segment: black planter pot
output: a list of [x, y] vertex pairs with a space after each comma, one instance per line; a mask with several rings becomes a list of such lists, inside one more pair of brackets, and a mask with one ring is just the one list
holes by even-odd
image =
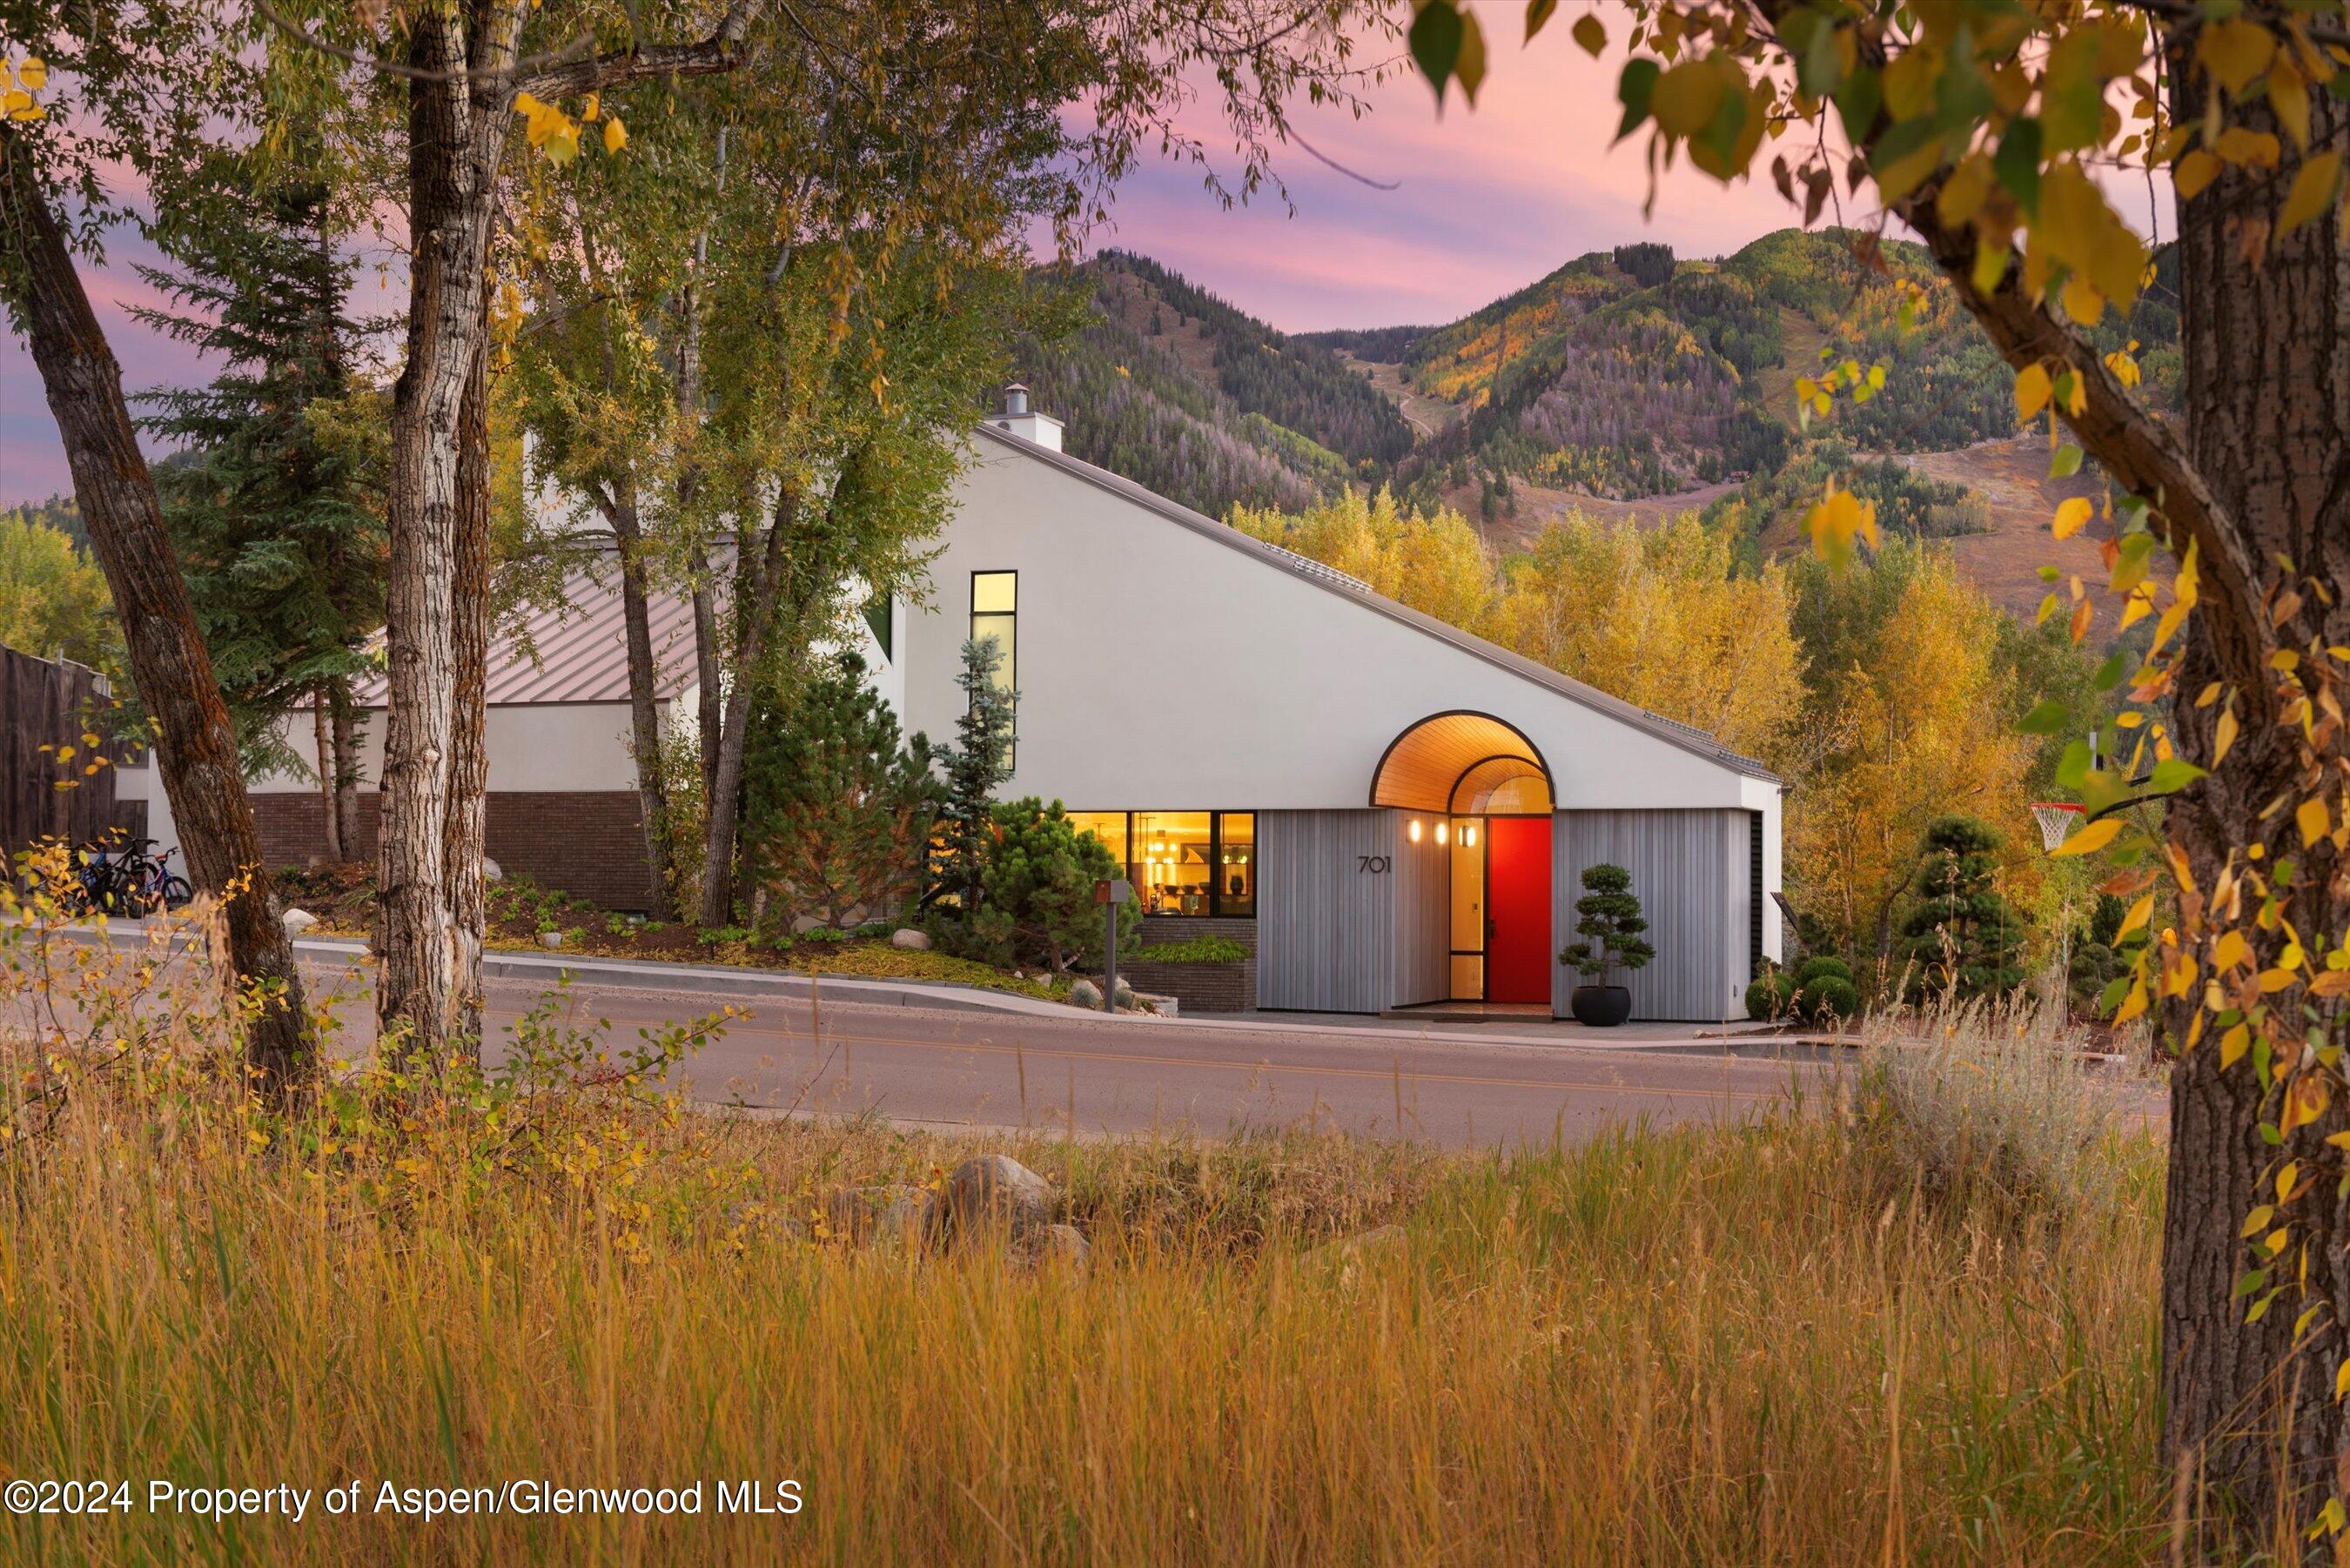
[[1570, 998], [1571, 1012], [1577, 1022], [1592, 1027], [1611, 1027], [1620, 1025], [1628, 1019], [1631, 1010], [1631, 997], [1627, 987], [1615, 985], [1586, 985], [1575, 986]]

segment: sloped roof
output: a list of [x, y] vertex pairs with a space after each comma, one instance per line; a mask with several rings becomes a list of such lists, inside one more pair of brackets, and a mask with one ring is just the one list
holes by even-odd
[[1743, 774], [1775, 783], [1783, 781], [1761, 762], [1736, 753], [1706, 732], [1649, 711], [1374, 592], [1362, 582], [1176, 504], [1126, 478], [983, 422], [973, 427], [981, 438], [1062, 471], [1316, 587], [1347, 598], [1581, 705], [1646, 732], [1673, 746]]
[[[566, 574], [557, 604], [528, 607], [492, 643], [486, 683], [486, 701], [492, 705], [622, 703], [629, 701], [626, 639], [616, 552], [607, 548], [597, 559]], [[696, 677], [691, 599], [671, 593], [654, 593], [647, 604], [660, 698], [672, 698], [691, 686]], [[379, 674], [355, 686], [354, 698], [362, 707], [381, 708], [387, 701], [385, 679]]]

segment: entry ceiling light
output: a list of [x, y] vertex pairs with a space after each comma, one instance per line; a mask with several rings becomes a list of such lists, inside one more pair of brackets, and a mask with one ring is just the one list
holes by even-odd
[[1435, 840], [1440, 846], [1447, 844], [1449, 833], [1449, 824], [1443, 821], [1439, 821], [1435, 827]]
[[1420, 820], [1412, 817], [1408, 824], [1408, 835], [1409, 841], [1416, 844], [1421, 841], [1422, 830]]
[[1477, 826], [1472, 823], [1463, 824], [1462, 834], [1462, 842], [1464, 846], [1473, 847], [1477, 842]]

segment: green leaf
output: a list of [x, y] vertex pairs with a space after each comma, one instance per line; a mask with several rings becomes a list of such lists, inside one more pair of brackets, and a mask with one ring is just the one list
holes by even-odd
[[1461, 16], [1451, 0], [1427, 0], [1412, 21], [1407, 39], [1415, 61], [1435, 88], [1440, 103], [1447, 85], [1451, 78], [1461, 48], [1464, 31]]
[[1789, 23], [1802, 17], [1812, 24], [1804, 37], [1791, 39], [1798, 64], [1798, 81], [1803, 92], [1816, 99], [1831, 99], [1838, 90], [1843, 79], [1843, 64], [1835, 41], [1838, 29], [1817, 12], [1807, 9], [1796, 9], [1788, 17]]
[[1541, 31], [1556, 9], [1557, 0], [1530, 0], [1526, 9], [1524, 30], [1525, 40], [1530, 42]]
[[2174, 793], [2207, 775], [2206, 770], [2182, 759], [2172, 757], [2158, 762], [2148, 777], [2147, 785], [2152, 792], [2165, 794]]
[[2126, 650], [2116, 649], [2101, 665], [2093, 678], [2093, 688], [2099, 691], [2109, 691], [2118, 685], [2127, 670], [2131, 656]]
[[2052, 460], [2049, 476], [2053, 479], [2069, 478], [2078, 472], [2084, 459], [2083, 451], [2077, 445], [2066, 443], [2058, 448]]
[[1856, 143], [1866, 140], [1873, 130], [1882, 106], [1882, 83], [1878, 70], [1863, 67], [1845, 78], [1836, 90], [1834, 99], [1849, 138]]
[[2022, 732], [2035, 734], [2055, 734], [2063, 732], [2070, 722], [2070, 709], [2063, 701], [2052, 699], [2039, 703], [2023, 717], [2018, 727]]
[[1618, 98], [1626, 109], [1617, 135], [1618, 140], [1628, 135], [1648, 118], [1650, 101], [1655, 85], [1662, 72], [1657, 61], [1648, 58], [1636, 58], [1627, 63], [1619, 78]]
[[1993, 158], [1993, 171], [2002, 184], [2029, 216], [2036, 216], [2039, 202], [2043, 132], [2037, 120], [2026, 118], [2012, 121]]
[[2055, 774], [2056, 783], [2067, 791], [2077, 792], [2085, 781], [2089, 771], [2090, 754], [2085, 740], [2076, 740], [2069, 743], [2060, 759]]

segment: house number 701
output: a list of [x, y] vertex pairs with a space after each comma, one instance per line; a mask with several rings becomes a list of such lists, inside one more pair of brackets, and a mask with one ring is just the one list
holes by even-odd
[[1391, 857], [1387, 855], [1362, 854], [1357, 857], [1359, 873], [1375, 875], [1388, 874], [1391, 869]]

